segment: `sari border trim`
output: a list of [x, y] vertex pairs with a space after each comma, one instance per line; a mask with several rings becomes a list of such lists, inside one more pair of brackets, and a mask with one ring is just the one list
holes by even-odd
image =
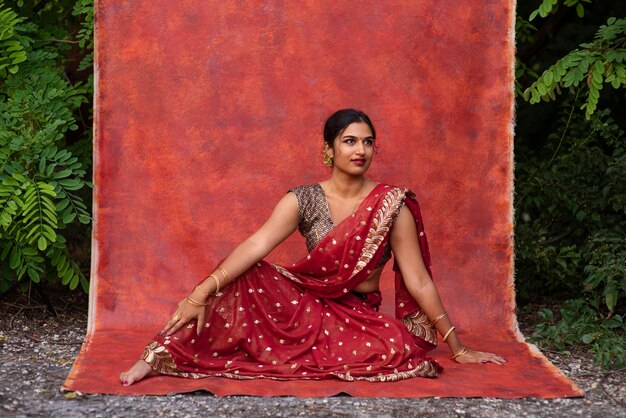
[[[236, 373], [228, 372], [219, 372], [207, 374], [181, 371], [176, 365], [171, 355], [164, 346], [155, 341], [153, 341], [146, 346], [140, 359], [146, 362], [152, 369], [161, 374], [179, 377], [198, 379], [210, 377], [223, 377], [240, 380], [266, 379], [279, 381], [298, 380], [323, 380], [323, 378], [302, 376], [284, 377], [277, 377], [261, 375], [252, 376], [240, 375]], [[391, 382], [419, 377], [428, 378], [436, 378], [438, 375], [439, 366], [436, 360], [425, 360], [414, 369], [409, 371], [401, 372], [396, 369], [391, 373], [378, 373], [374, 376], [352, 376], [349, 371], [345, 373], [335, 372], [329, 372], [328, 375], [333, 376], [341, 380], [350, 381]]]
[[146, 362], [152, 369], [161, 374], [176, 375], [181, 372], [170, 353], [165, 347], [165, 346], [153, 340], [145, 347], [140, 359]]
[[408, 315], [401, 319], [402, 323], [406, 326], [407, 330], [413, 335], [420, 338], [437, 347], [438, 342], [436, 329], [432, 324], [425, 313], [421, 311], [417, 311], [414, 313]]
[[387, 191], [379, 208], [373, 220], [359, 258], [350, 277], [353, 277], [369, 264], [380, 246], [388, 236], [390, 229], [394, 222], [402, 206], [406, 190], [396, 187]]

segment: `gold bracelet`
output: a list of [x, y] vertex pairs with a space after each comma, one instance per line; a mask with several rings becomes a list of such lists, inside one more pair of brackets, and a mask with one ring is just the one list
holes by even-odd
[[224, 277], [223, 276], [224, 280], [225, 285], [226, 284], [228, 280], [228, 275], [226, 271], [223, 267], [219, 267], [219, 271], [220, 270]]
[[205, 290], [199, 283], [197, 286], [196, 284], [196, 288], [199, 288], [207, 297], [210, 293], [210, 292]]
[[190, 296], [189, 295], [186, 297], [186, 301], [190, 304], [196, 306], [205, 306], [209, 303], [202, 303], [198, 301], [197, 301]]
[[433, 326], [441, 319], [447, 315], [447, 313], [445, 310], [444, 313], [443, 313], [434, 319], [431, 323]]
[[219, 292], [220, 288], [220, 284], [219, 280], [215, 275], [211, 274], [211, 275], [207, 277], [212, 278], [213, 278], [216, 284], [216, 289], [214, 293], [215, 294], [217, 294]]
[[455, 328], [453, 325], [446, 333], [443, 337], [443, 342], [446, 342], [446, 340], [450, 333], [454, 330], [455, 330]]
[[452, 355], [450, 358], [454, 360], [455, 359], [458, 357], [463, 355], [467, 353], [468, 351], [469, 350], [465, 347], [464, 347], [457, 353]]

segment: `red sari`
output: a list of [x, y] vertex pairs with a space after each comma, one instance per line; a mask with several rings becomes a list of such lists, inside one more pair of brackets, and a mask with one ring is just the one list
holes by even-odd
[[436, 333], [429, 320], [409, 294], [396, 264], [396, 317], [377, 312], [382, 298], [379, 291], [360, 296], [351, 290], [367, 278], [380, 258], [389, 239], [390, 228], [404, 203], [415, 218], [423, 259], [430, 273], [430, 259], [419, 208], [414, 196], [408, 189], [379, 184], [364, 200], [354, 214], [330, 230], [310, 254], [290, 267], [282, 267], [262, 260], [208, 300], [203, 331], [197, 336], [195, 319], [168, 338], [158, 334], [144, 351], [142, 358], [158, 373], [193, 378], [220, 376], [241, 379], [259, 378], [282, 379], [327, 379], [391, 381], [415, 377], [435, 377], [443, 369], [437, 362], [426, 357], [426, 352], [436, 346]]

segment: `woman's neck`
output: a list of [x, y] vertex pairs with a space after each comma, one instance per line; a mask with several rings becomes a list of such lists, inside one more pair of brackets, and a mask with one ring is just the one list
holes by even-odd
[[333, 172], [332, 177], [328, 181], [334, 193], [339, 196], [345, 198], [351, 198], [361, 194], [367, 181], [367, 179], [363, 176], [350, 176], [345, 173]]

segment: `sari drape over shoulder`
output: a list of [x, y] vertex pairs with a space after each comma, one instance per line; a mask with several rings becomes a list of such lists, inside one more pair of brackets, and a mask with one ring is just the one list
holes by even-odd
[[142, 357], [156, 371], [163, 374], [194, 378], [217, 376], [241, 379], [260, 378], [283, 379], [321, 379], [336, 378], [348, 380], [392, 381], [415, 377], [435, 377], [443, 368], [425, 354], [435, 346], [437, 341], [435, 330], [408, 291], [398, 267], [394, 264], [396, 292], [396, 317], [377, 312], [381, 301], [380, 292], [359, 295], [351, 291], [369, 276], [381, 257], [390, 237], [390, 231], [402, 205], [406, 205], [415, 219], [423, 259], [430, 274], [430, 256], [418, 205], [412, 192], [405, 188], [379, 184], [363, 201], [355, 213], [329, 231], [305, 258], [288, 267], [261, 261], [208, 300], [203, 331], [197, 336], [195, 319], [169, 337], [158, 335], [147, 345]]

